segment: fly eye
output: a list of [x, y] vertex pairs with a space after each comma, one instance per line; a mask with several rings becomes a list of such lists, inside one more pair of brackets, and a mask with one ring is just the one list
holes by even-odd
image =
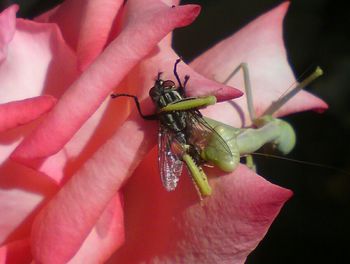
[[162, 85], [163, 85], [163, 87], [167, 88], [171, 88], [175, 86], [175, 83], [174, 82], [170, 80], [165, 80], [167, 81], [164, 81]]
[[152, 98], [157, 95], [157, 92], [155, 87], [152, 87], [149, 92], [149, 96]]

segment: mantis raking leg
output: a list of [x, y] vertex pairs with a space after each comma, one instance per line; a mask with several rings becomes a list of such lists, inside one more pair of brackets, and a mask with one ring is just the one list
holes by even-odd
[[242, 69], [243, 73], [244, 83], [247, 101], [247, 105], [250, 118], [252, 122], [254, 121], [256, 117], [254, 109], [253, 98], [249, 72], [247, 63], [241, 63], [226, 79], [223, 83], [223, 84], [227, 84], [229, 80], [235, 76], [237, 72], [241, 69]]
[[[244, 82], [245, 93], [247, 101], [247, 106], [250, 118], [253, 125], [256, 118], [256, 117], [253, 100], [252, 89], [251, 85], [249, 72], [248, 65], [247, 63], [241, 63], [227, 78], [224, 82], [225, 85], [240, 69], [242, 69]], [[247, 155], [245, 161], [246, 159], [246, 165], [251, 169], [255, 171], [256, 170], [256, 166], [254, 162], [253, 158], [251, 155]]]
[[175, 111], [183, 111], [193, 109], [202, 108], [216, 103], [216, 97], [214, 96], [206, 96], [208, 97], [194, 98], [187, 98], [183, 100], [173, 103], [167, 105], [159, 110], [160, 113]]
[[185, 163], [186, 163], [187, 167], [189, 170], [193, 180], [200, 193], [201, 196], [208, 196], [210, 195], [212, 191], [210, 185], [209, 185], [207, 177], [204, 172], [203, 169], [196, 164], [193, 159], [189, 154], [184, 154], [182, 158]]
[[111, 98], [114, 99], [118, 97], [129, 97], [133, 98], [137, 107], [139, 113], [142, 118], [148, 120], [154, 120], [158, 119], [157, 116], [158, 115], [144, 115], [142, 112], [140, 104], [138, 100], [137, 96], [126, 94], [111, 94]]

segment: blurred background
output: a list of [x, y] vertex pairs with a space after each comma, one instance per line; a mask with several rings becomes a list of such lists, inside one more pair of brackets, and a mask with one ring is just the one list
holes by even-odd
[[[284, 23], [285, 42], [290, 62], [296, 76], [300, 76], [311, 66], [321, 65], [326, 74], [313, 83], [311, 92], [325, 100], [329, 105], [329, 110], [323, 114], [309, 112], [286, 117], [296, 130], [298, 138], [296, 149], [287, 157], [294, 159], [317, 163], [338, 168], [337, 170], [270, 158], [256, 157], [259, 174], [274, 183], [293, 190], [294, 195], [282, 210], [264, 239], [249, 257], [247, 263], [341, 263], [350, 258], [349, 248], [350, 242], [350, 154], [349, 148], [350, 132], [350, 18], [347, 8], [338, 2], [327, 0], [293, 0]], [[202, 5], [202, 12], [196, 21], [189, 27], [176, 30], [174, 37], [174, 48], [186, 61], [190, 61], [223, 38], [227, 37], [258, 16], [278, 5], [283, 1], [273, 0], [248, 0], [244, 1], [232, 0], [216, 0], [186, 1], [180, 3], [197, 3]], [[0, 7], [4, 8], [14, 2], [20, 5], [19, 17], [31, 18], [62, 2], [57, 0], [22, 0], [12, 1], [0, 1]]]

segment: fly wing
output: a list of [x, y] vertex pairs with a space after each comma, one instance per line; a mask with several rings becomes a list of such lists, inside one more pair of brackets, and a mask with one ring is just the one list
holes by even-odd
[[181, 144], [177, 141], [174, 133], [170, 131], [166, 128], [164, 126], [160, 125], [158, 137], [158, 159], [160, 175], [164, 188], [168, 191], [173, 191], [177, 186], [180, 177], [182, 172], [183, 163], [180, 158], [180, 154], [179, 151], [174, 151], [174, 149], [178, 149], [182, 148]]
[[220, 157], [225, 158], [231, 159], [233, 155], [228, 145], [224, 139], [204, 120], [200, 112], [196, 110], [188, 112], [187, 121], [187, 137], [188, 143], [195, 147], [199, 152], [205, 148], [210, 144], [209, 142], [215, 139], [215, 143], [217, 146], [215, 151], [220, 152]]

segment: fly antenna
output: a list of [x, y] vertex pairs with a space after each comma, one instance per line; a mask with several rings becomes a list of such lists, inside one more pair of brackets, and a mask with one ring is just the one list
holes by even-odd
[[318, 65], [316, 69], [310, 76], [309, 76], [299, 83], [286, 94], [276, 101], [271, 104], [269, 108], [267, 108], [263, 114], [264, 115], [271, 115], [275, 113], [277, 111], [287, 102], [293, 97], [300, 91], [316, 79], [322, 75], [323, 75], [323, 71]]
[[158, 72], [157, 78], [156, 81], [159, 81], [161, 76], [163, 73], [164, 72]]

